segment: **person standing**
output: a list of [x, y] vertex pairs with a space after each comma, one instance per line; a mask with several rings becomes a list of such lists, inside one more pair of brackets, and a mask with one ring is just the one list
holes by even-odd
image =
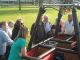
[[12, 41], [11, 39], [8, 34], [7, 34], [5, 30], [6, 28], [6, 23], [5, 22], [1, 22], [0, 35], [0, 60], [6, 60], [5, 56], [6, 50], [7, 45], [11, 45], [13, 43], [13, 39]]
[[46, 34], [50, 31], [52, 26], [48, 19], [48, 16], [46, 15], [43, 16], [43, 21]]
[[23, 26], [24, 27], [21, 27], [18, 33], [17, 39], [16, 37], [14, 44], [11, 46], [11, 48], [8, 60], [23, 60], [22, 57], [26, 57], [27, 56], [26, 52], [27, 54], [26, 43], [26, 39], [28, 35], [28, 28], [27, 28]]
[[68, 19], [65, 23], [64, 28], [64, 33], [67, 34], [74, 34], [74, 29], [73, 18], [71, 14], [68, 15]]
[[10, 32], [9, 36], [12, 37], [12, 31], [14, 26], [14, 22], [13, 21], [9, 21], [8, 24], [8, 28], [6, 29]]
[[16, 38], [20, 28], [23, 24], [21, 21], [21, 19], [18, 19], [14, 25], [14, 27], [12, 31], [12, 35], [11, 39], [14, 40]]

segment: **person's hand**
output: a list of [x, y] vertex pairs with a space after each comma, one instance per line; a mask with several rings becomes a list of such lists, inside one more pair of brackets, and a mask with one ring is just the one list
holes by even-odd
[[77, 42], [76, 41], [72, 43], [71, 46], [72, 48], [76, 47]]

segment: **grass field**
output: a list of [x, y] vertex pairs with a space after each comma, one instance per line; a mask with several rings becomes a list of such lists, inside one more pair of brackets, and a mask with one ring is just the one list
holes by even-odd
[[[20, 17], [21, 17], [24, 23], [24, 25], [26, 25], [29, 29], [30, 30], [32, 23], [34, 23], [36, 19], [38, 11], [38, 8], [22, 8], [22, 11], [18, 11], [18, 8], [0, 8], [0, 21], [4, 20], [8, 21], [7, 22], [11, 20], [15, 21]], [[58, 11], [55, 10], [51, 8], [47, 8], [46, 11], [45, 15], [46, 13], [49, 17], [50, 22], [53, 24], [54, 24], [55, 20], [57, 17]], [[63, 20], [67, 20], [67, 14], [65, 14], [62, 18]], [[80, 15], [80, 10], [77, 10], [78, 18], [79, 21], [80, 19], [80, 17], [79, 19]], [[30, 37], [30, 36], [29, 35], [29, 37]]]
[[[0, 8], [0, 21], [4, 20], [8, 21], [7, 22], [11, 20], [15, 21], [20, 17], [21, 17], [25, 25], [30, 29], [33, 22], [34, 24], [35, 21], [37, 16], [38, 10], [38, 8], [22, 8], [22, 11], [18, 11], [18, 8]], [[54, 24], [55, 20], [57, 17], [58, 11], [55, 10], [51, 8], [47, 8], [46, 10], [46, 14], [45, 12], [44, 16], [45, 14], [49, 16], [49, 19], [52, 24]], [[67, 20], [67, 14], [63, 15], [62, 19], [65, 20]], [[80, 16], [80, 11], [78, 10], [77, 12], [78, 16], [78, 20]]]

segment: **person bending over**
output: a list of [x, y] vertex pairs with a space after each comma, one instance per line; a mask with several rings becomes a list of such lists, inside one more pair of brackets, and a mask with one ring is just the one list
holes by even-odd
[[14, 43], [11, 47], [10, 55], [9, 56], [8, 60], [22, 60], [22, 57], [27, 56], [26, 53], [27, 52], [26, 47], [26, 39], [28, 35], [28, 29], [25, 27], [21, 27], [18, 34], [17, 38], [16, 38]]
[[6, 53], [6, 49], [7, 45], [12, 45], [13, 44], [13, 40], [11, 40], [11, 39], [8, 34], [7, 34], [5, 30], [6, 28], [6, 23], [5, 22], [1, 22], [0, 25], [1, 25], [0, 30], [0, 60], [6, 60], [5, 53]]

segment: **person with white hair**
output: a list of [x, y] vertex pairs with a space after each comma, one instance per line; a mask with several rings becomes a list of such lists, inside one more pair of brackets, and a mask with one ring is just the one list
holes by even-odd
[[48, 19], [48, 16], [46, 15], [43, 16], [43, 21], [46, 34], [51, 30], [51, 26], [52, 26]]
[[8, 22], [8, 26], [11, 28], [15, 27], [14, 26], [14, 21], [12, 20]]
[[13, 21], [9, 21], [7, 25], [7, 32], [10, 37], [12, 37], [12, 31], [14, 26], [14, 22]]
[[7, 51], [6, 50], [8, 45], [10, 45], [10, 47], [13, 43], [13, 41], [9, 36], [6, 31], [6, 23], [7, 25], [6, 21], [2, 21], [4, 22], [1, 22], [0, 33], [0, 60], [7, 60], [5, 54]]
[[64, 33], [67, 34], [74, 34], [74, 27], [73, 22], [73, 18], [71, 14], [68, 15], [68, 19], [65, 23], [64, 28]]

